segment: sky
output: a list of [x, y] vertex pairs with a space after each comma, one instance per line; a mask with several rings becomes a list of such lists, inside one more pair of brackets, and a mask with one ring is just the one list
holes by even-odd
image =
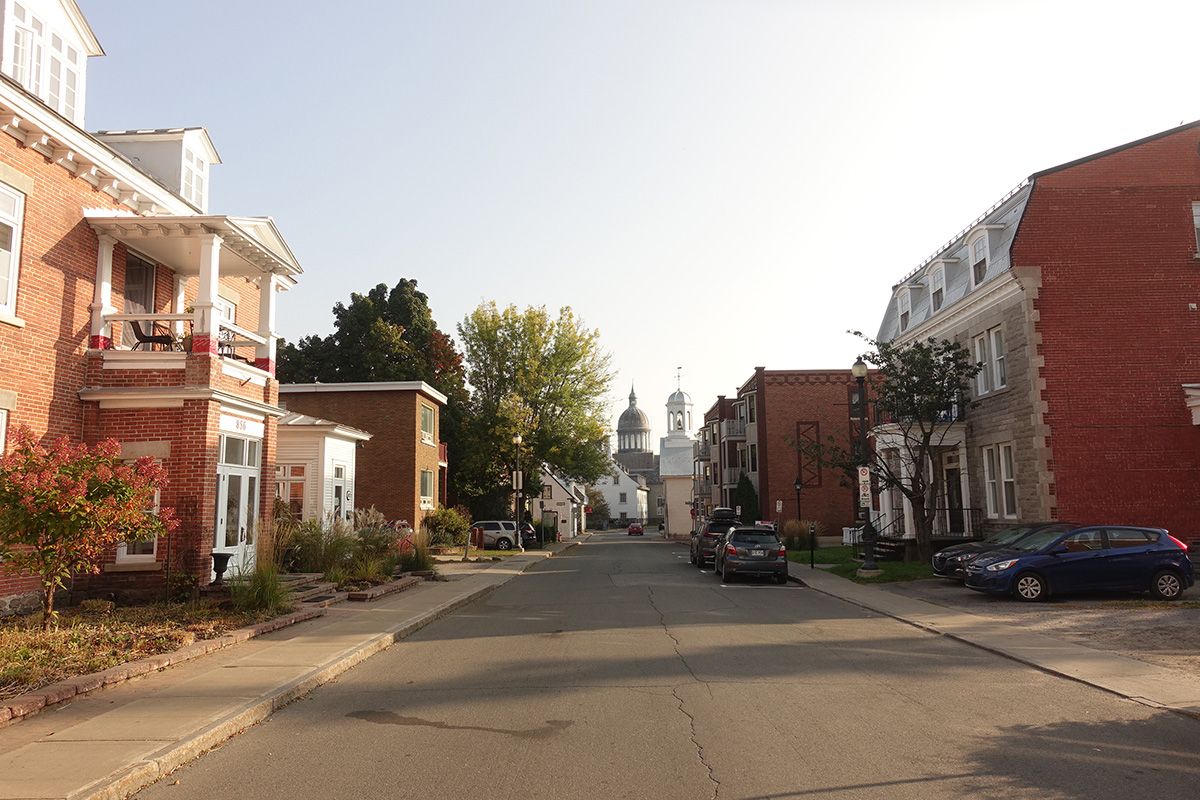
[[697, 422], [719, 395], [732, 396], [755, 369], [847, 369], [866, 347], [847, 330], [876, 334], [894, 285], [1030, 174], [1200, 118], [1200, 75], [1196, 63], [1200, 2], [829, 0], [343, 0], [335, 4], [284, 0], [77, 0], [107, 55], [88, 60], [87, 130], [206, 126], [223, 163], [211, 171], [210, 213], [272, 217], [305, 271], [279, 304], [278, 332], [290, 341], [333, 332], [333, 304], [403, 278], [418, 280], [440, 328], [449, 333], [482, 302], [573, 309], [613, 357], [613, 428], [633, 386], [658, 438], [666, 434], [665, 402], [678, 383], [692, 398]]

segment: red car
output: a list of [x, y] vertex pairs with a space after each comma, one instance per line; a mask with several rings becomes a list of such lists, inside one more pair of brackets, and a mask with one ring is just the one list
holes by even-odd
[[644, 535], [643, 526], [638, 523], [631, 523], [628, 528], [628, 535]]

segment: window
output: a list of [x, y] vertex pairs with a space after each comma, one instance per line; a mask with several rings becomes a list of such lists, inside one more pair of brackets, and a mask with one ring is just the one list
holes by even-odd
[[945, 273], [943, 268], [938, 268], [931, 273], [931, 295], [932, 311], [937, 312], [943, 305], [945, 294]]
[[750, 472], [758, 472], [757, 444], [749, 444], [747, 449], [748, 457], [748, 467]]
[[[157, 537], [146, 540], [128, 540], [118, 543], [116, 553], [116, 563], [142, 563], [155, 561], [157, 542]], [[160, 492], [156, 489], [150, 503], [143, 511], [148, 515], [157, 515], [160, 508]], [[131, 466], [135, 464], [137, 460], [131, 459], [124, 461], [126, 465]]]
[[616, 486], [619, 484], [619, 473], [618, 475], [612, 475], [613, 485]]
[[993, 387], [997, 389], [1005, 388], [1007, 384], [1006, 375], [1004, 340], [1002, 328], [998, 327], [989, 330], [991, 365], [992, 369]]
[[1200, 202], [1193, 202], [1193, 211], [1194, 225], [1196, 233], [1197, 245], [1197, 252], [1195, 255], [1196, 258], [1200, 258]]
[[981, 236], [972, 243], [970, 249], [971, 254], [970, 258], [972, 266], [972, 274], [975, 286], [981, 284], [986, 276], [988, 265], [988, 245], [986, 234]]
[[1149, 532], [1133, 529], [1107, 529], [1109, 549], [1121, 549], [1145, 547], [1157, 539]]
[[0, 183], [0, 312], [15, 316], [20, 255], [21, 228], [23, 215], [24, 196]]
[[756, 394], [751, 394], [746, 396], [747, 414], [747, 423], [756, 423]]
[[984, 447], [983, 452], [983, 460], [985, 493], [988, 518], [999, 518], [999, 496], [997, 455], [995, 447]]
[[205, 208], [205, 194], [208, 166], [207, 162], [192, 150], [185, 147], [182, 170], [181, 193], [185, 200], [200, 208]]
[[223, 297], [216, 297], [213, 301], [215, 311], [221, 321], [236, 324], [236, 303]]
[[421, 442], [431, 445], [434, 444], [434, 408], [422, 404], [421, 409]]
[[7, 452], [7, 439], [8, 409], [0, 409], [0, 457]]
[[1005, 517], [1017, 517], [1017, 511], [1015, 481], [1014, 449], [1012, 444], [1000, 445], [1000, 462], [1002, 489], [1003, 511]]
[[911, 313], [911, 302], [908, 290], [904, 288], [898, 296], [899, 326], [901, 332], [905, 331], [909, 324]]
[[553, 490], [551, 485], [547, 485], [543, 487], [541, 497], [543, 499], [553, 499]]
[[434, 497], [436, 493], [436, 481], [434, 473], [429, 470], [420, 470], [420, 508], [424, 510], [432, 510], [434, 507]]
[[627, 493], [621, 492], [623, 493], [619, 493], [619, 498], [618, 502], [621, 504], [627, 503]]
[[276, 502], [285, 504], [294, 519], [301, 521], [304, 517], [304, 504], [306, 467], [302, 465], [277, 464], [275, 469], [276, 481]]
[[976, 395], [984, 395], [991, 391], [991, 385], [988, 352], [988, 337], [984, 335], [974, 338], [974, 349], [975, 361], [982, 367], [976, 376]]
[[82, 97], [83, 54], [77, 47], [57, 34], [19, 3], [14, 3], [12, 9], [13, 24], [7, 33], [10, 57], [4, 66], [5, 71], [28, 90], [57, 112], [76, 124], [81, 123]]

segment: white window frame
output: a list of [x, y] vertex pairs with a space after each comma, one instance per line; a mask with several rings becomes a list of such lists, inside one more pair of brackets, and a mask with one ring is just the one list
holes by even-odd
[[976, 396], [982, 396], [992, 392], [988, 338], [986, 333], [973, 338], [974, 348], [974, 360], [976, 364], [982, 364], [982, 367], [976, 376]]
[[[977, 286], [984, 282], [990, 267], [990, 247], [986, 230], [968, 242], [968, 259], [972, 286]], [[982, 272], [977, 275], [977, 267], [982, 264]], [[982, 258], [976, 258], [981, 251]]]
[[747, 446], [748, 473], [758, 473], [758, 461], [757, 444], [751, 443]]
[[993, 446], [982, 447], [982, 459], [984, 490], [986, 505], [986, 513], [989, 518], [995, 519], [999, 518], [1000, 487], [998, 480], [998, 470], [999, 470], [997, 449]]
[[1194, 224], [1196, 236], [1197, 248], [1194, 258], [1200, 259], [1200, 202], [1193, 202], [1192, 204]]
[[[128, 549], [130, 542], [124, 541], [118, 543], [116, 547], [116, 564], [154, 563], [157, 559], [157, 545], [160, 537], [156, 536], [153, 539], [132, 543], [136, 545], [150, 544], [150, 553], [129, 553]], [[160, 490], [155, 489], [152, 503], [143, 513], [157, 515], [160, 510]], [[131, 466], [136, 463], [136, 459], [125, 460], [126, 465]]]
[[202, 209], [206, 206], [206, 192], [208, 184], [208, 163], [196, 152], [185, 146], [183, 155], [181, 189], [181, 193], [185, 200]]
[[618, 504], [627, 504], [628, 502], [627, 497], [627, 493], [621, 492], [619, 496]]
[[[23, 232], [23, 217], [25, 198], [23, 194], [4, 184], [0, 184], [0, 224], [11, 227], [12, 234], [8, 252], [0, 250], [0, 264], [6, 254], [8, 258], [7, 276], [0, 276], [0, 313], [16, 318], [18, 289], [20, 274], [20, 249]], [[11, 212], [7, 207], [11, 203]]]
[[897, 296], [898, 321], [900, 333], [906, 331], [911, 323], [911, 300], [908, 289], [901, 289]]
[[421, 440], [424, 444], [435, 445], [433, 427], [434, 429], [434, 408], [423, 403], [421, 405]]
[[1007, 387], [1007, 379], [1005, 359], [1005, 346], [1002, 325], [988, 330], [988, 354], [991, 360], [992, 380], [991, 384], [994, 390], [1002, 389]]
[[747, 408], [747, 424], [751, 424], [756, 423], [757, 410], [756, 407], [756, 393], [750, 393], [745, 396], [745, 401]]
[[434, 498], [437, 490], [436, 481], [436, 477], [433, 471], [421, 469], [420, 472], [420, 508], [423, 510], [433, 510], [435, 507]]
[[1009, 443], [1000, 445], [998, 451], [998, 459], [1000, 470], [1000, 494], [999, 498], [1003, 504], [1003, 514], [1005, 518], [1017, 518], [1017, 508], [1015, 478], [1015, 456], [1013, 444]]
[[7, 432], [9, 411], [6, 409], [0, 409], [0, 456], [7, 454]]
[[945, 271], [943, 267], [939, 267], [930, 272], [930, 285], [931, 309], [932, 313], [938, 312], [944, 304], [945, 300]]

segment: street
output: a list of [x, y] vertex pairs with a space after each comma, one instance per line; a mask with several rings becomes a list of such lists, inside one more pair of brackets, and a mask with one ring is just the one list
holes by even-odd
[[1193, 798], [1200, 775], [1200, 721], [1141, 705], [875, 614], [803, 587], [742, 581], [728, 587], [688, 563], [687, 545], [615, 532], [600, 534], [522, 575], [481, 600], [425, 628], [135, 796], [142, 798], [282, 797], [455, 798], [956, 798]]

